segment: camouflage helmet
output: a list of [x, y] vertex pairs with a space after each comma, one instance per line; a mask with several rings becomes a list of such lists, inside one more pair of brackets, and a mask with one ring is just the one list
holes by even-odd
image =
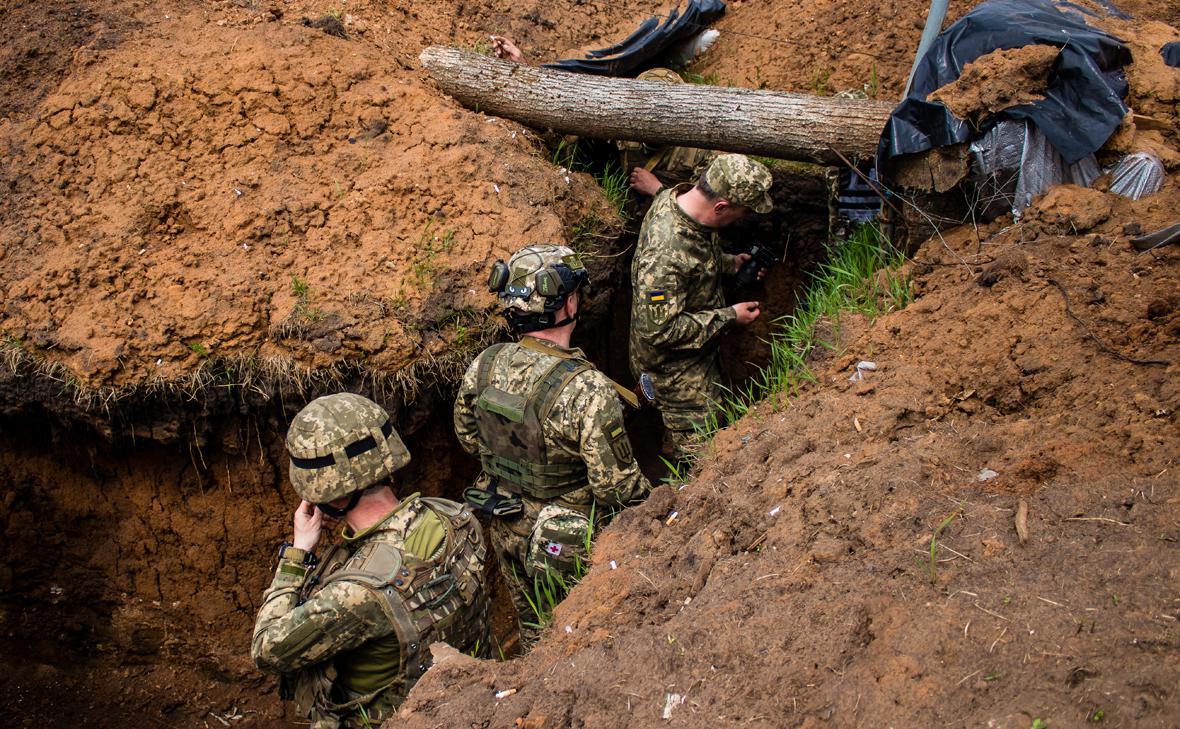
[[290, 458], [290, 481], [300, 497], [314, 504], [323, 504], [380, 482], [410, 462], [410, 455], [395, 429], [386, 410], [368, 398], [350, 393], [340, 393], [317, 398], [307, 405], [293, 419], [286, 436], [286, 445]]
[[647, 70], [639, 74], [635, 80], [651, 81], [655, 81], [676, 84], [685, 84], [684, 79], [677, 73], [671, 69], [659, 67], [655, 67]]
[[560, 309], [569, 293], [577, 290], [588, 281], [588, 274], [577, 253], [567, 246], [559, 245], [533, 245], [524, 248], [512, 255], [506, 265], [500, 260], [493, 267], [488, 287], [497, 294], [501, 304], [505, 309], [531, 313], [550, 313]]
[[765, 165], [742, 154], [724, 154], [715, 158], [701, 177], [719, 197], [730, 202], [751, 208], [754, 212], [762, 214], [769, 212], [773, 205], [769, 192], [773, 182], [772, 175]]

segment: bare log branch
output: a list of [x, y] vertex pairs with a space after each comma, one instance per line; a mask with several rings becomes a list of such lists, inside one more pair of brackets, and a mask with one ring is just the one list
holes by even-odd
[[451, 47], [432, 46], [419, 55], [425, 69], [447, 93], [467, 107], [537, 127], [580, 136], [722, 150], [832, 165], [841, 163], [834, 150], [854, 159], [872, 157], [892, 104], [884, 101], [858, 100], [736, 88], [686, 84], [680, 85], [569, 73], [518, 64]]

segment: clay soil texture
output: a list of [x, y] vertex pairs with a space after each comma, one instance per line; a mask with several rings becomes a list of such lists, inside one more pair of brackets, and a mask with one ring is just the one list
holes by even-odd
[[[416, 458], [398, 488], [454, 495], [473, 475], [446, 428], [449, 388], [480, 345], [502, 335], [483, 284], [488, 264], [527, 242], [567, 242], [588, 252], [600, 313], [626, 284], [620, 221], [589, 175], [560, 170], [537, 131], [462, 109], [435, 90], [416, 67], [418, 52], [434, 42], [482, 48], [489, 32], [511, 34], [535, 61], [615, 41], [669, 5], [651, 0], [523, 2], [138, 2], [10, 2], [0, 23], [0, 348], [0, 551], [0, 653], [6, 724], [25, 726], [291, 727], [296, 717], [247, 657], [251, 624], [294, 505], [281, 438], [290, 416], [312, 396], [342, 387], [372, 395], [393, 410]], [[994, 726], [1177, 725], [1180, 499], [1175, 476], [1180, 248], [1135, 255], [1129, 237], [1176, 221], [1176, 78], [1155, 59], [1132, 70], [1132, 105], [1155, 122], [1128, 122], [1111, 149], [1153, 148], [1172, 174], [1164, 191], [1135, 204], [1099, 191], [1055, 190], [1021, 221], [951, 231], [918, 248], [910, 265], [917, 302], [887, 317], [843, 320], [840, 351], [812, 363], [818, 380], [721, 432], [689, 483], [662, 487], [600, 536], [593, 569], [558, 611], [546, 639], [530, 656], [510, 662], [440, 661], [404, 706], [406, 726]], [[733, 0], [718, 43], [691, 71], [715, 82], [792, 91], [898, 97], [916, 45], [927, 3], [814, 0], [792, 4]], [[1139, 59], [1175, 37], [1176, 5], [1135, 0], [1125, 8], [1151, 24], [1124, 28]], [[767, 285], [767, 318], [787, 313], [804, 276], [796, 268]], [[726, 354], [735, 372], [760, 361], [759, 331]], [[581, 324], [592, 340], [619, 339], [624, 324], [601, 313]], [[804, 202], [779, 208], [815, 218], [813, 183], [801, 182]], [[863, 383], [847, 381], [858, 359], [879, 364]], [[777, 236], [795, 220], [753, 225]], [[820, 256], [811, 236], [799, 251], [809, 262]]]

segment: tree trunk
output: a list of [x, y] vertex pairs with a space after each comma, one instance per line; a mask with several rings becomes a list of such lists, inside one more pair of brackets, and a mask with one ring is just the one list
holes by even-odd
[[893, 104], [883, 101], [846, 99], [727, 87], [687, 84], [682, 85], [562, 72], [510, 62], [452, 47], [432, 46], [419, 55], [425, 69], [447, 93], [467, 107], [537, 127], [581, 136], [728, 151], [833, 165], [842, 163], [837, 152], [851, 159], [874, 157], [877, 143]]

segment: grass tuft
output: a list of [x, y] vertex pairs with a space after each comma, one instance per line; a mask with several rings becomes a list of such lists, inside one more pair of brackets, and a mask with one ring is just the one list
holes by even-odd
[[810, 274], [809, 285], [792, 313], [778, 318], [770, 339], [771, 350], [769, 363], [741, 387], [728, 390], [723, 402], [715, 404], [715, 412], [708, 421], [698, 426], [698, 436], [704, 441], [727, 423], [742, 417], [758, 403], [768, 399], [777, 407], [780, 395], [793, 396], [801, 385], [816, 380], [807, 363], [817, 346], [834, 351], [838, 346], [840, 316], [847, 313], [859, 313], [871, 318], [904, 308], [912, 299], [909, 277], [898, 273], [905, 256], [890, 244], [875, 225], [865, 224], [846, 239], [830, 244], [830, 258]]

